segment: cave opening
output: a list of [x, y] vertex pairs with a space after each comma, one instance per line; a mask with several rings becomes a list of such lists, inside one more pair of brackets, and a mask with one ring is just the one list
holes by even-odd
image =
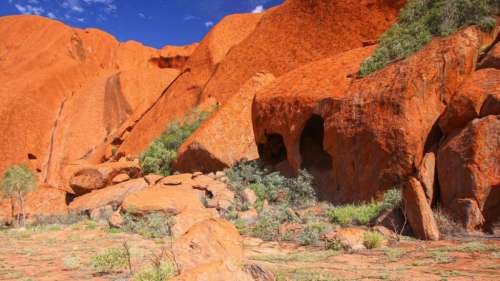
[[323, 142], [324, 144], [324, 119], [318, 115], [313, 115], [306, 123], [301, 135], [299, 148], [302, 161], [301, 164], [301, 168], [306, 170], [313, 175], [317, 193], [320, 199], [325, 200], [331, 200], [334, 192], [328, 188], [332, 178], [332, 158], [324, 149]]
[[266, 164], [275, 165], [287, 160], [287, 152], [286, 147], [284, 143], [283, 138], [280, 134], [270, 134], [266, 136], [266, 142], [258, 144], [258, 148], [259, 154], [262, 160]]

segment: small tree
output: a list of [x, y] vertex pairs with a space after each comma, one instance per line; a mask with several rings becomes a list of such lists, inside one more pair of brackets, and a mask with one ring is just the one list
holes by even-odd
[[36, 189], [36, 182], [35, 175], [31, 172], [27, 166], [23, 165], [19, 166], [15, 165], [8, 168], [5, 172], [3, 176], [2, 180], [0, 184], [0, 195], [11, 198], [12, 203], [13, 217], [14, 215], [14, 202], [17, 201], [22, 215], [17, 217], [17, 221], [18, 225], [25, 226], [26, 216], [24, 204], [24, 198], [27, 193], [35, 189]]

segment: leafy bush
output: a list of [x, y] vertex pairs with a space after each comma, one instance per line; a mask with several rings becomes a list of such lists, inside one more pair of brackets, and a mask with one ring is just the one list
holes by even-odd
[[317, 245], [320, 240], [321, 235], [325, 230], [326, 229], [325, 225], [321, 224], [308, 224], [303, 230], [301, 234], [298, 239], [299, 243], [302, 245]]
[[204, 111], [200, 112], [195, 109], [194, 111], [184, 117], [182, 121], [175, 121], [169, 124], [166, 129], [158, 139], [153, 142], [147, 150], [140, 155], [140, 159], [141, 165], [145, 174], [152, 173], [167, 176], [171, 174], [171, 166], [177, 156], [177, 152], [182, 143], [194, 132], [209, 115], [210, 111]]
[[161, 213], [154, 213], [146, 215], [142, 217], [137, 217], [132, 215], [126, 212], [123, 217], [124, 221], [124, 224], [122, 228], [124, 231], [139, 234], [144, 237], [149, 238], [162, 238], [171, 235], [171, 228], [173, 224], [173, 219], [171, 216]]
[[24, 226], [26, 219], [26, 215], [24, 207], [24, 198], [27, 193], [32, 191], [36, 189], [37, 185], [35, 175], [29, 169], [27, 166], [23, 165], [19, 166], [15, 165], [8, 168], [5, 172], [3, 176], [2, 180], [0, 184], [0, 195], [14, 199], [19, 205], [21, 211], [21, 215], [18, 219], [17, 223]]
[[276, 240], [279, 236], [279, 229], [282, 222], [282, 217], [276, 212], [271, 211], [267, 210], [262, 212], [259, 216], [254, 229], [253, 230], [253, 234], [257, 237], [263, 240], [268, 241]]
[[162, 281], [167, 280], [175, 276], [176, 275], [176, 271], [175, 267], [171, 263], [161, 262], [158, 267], [154, 267], [148, 268], [135, 274], [133, 278], [134, 281]]
[[285, 178], [278, 172], [270, 172], [263, 168], [261, 163], [256, 160], [251, 162], [242, 162], [225, 171], [226, 176], [229, 180], [230, 187], [237, 193], [241, 193], [244, 189], [249, 188], [254, 191], [258, 199], [255, 206], [259, 210], [266, 199], [269, 203], [276, 204], [289, 204], [293, 207], [301, 208], [309, 206], [316, 202], [316, 194], [312, 184], [313, 178], [307, 171], [301, 170], [296, 178]]
[[363, 239], [363, 245], [368, 249], [373, 249], [378, 248], [381, 246], [384, 239], [383, 235], [375, 231], [369, 231], [365, 233]]
[[360, 71], [360, 75], [363, 77], [386, 66], [388, 64], [399, 59], [405, 58], [422, 48], [436, 36], [446, 36], [452, 34], [462, 27], [473, 25], [478, 25], [487, 31], [493, 29], [496, 23], [494, 19], [490, 16], [498, 13], [498, 0], [411, 0], [401, 11], [397, 23], [381, 36], [379, 46], [372, 56], [362, 63]]
[[91, 262], [92, 266], [97, 272], [101, 273], [105, 273], [120, 272], [127, 267], [128, 263], [128, 257], [126, 251], [123, 249], [117, 248], [113, 248], [107, 250], [100, 254], [95, 255], [91, 257]]
[[342, 225], [354, 224], [359, 225], [366, 225], [380, 214], [383, 210], [395, 208], [401, 205], [402, 199], [401, 190], [393, 189], [384, 193], [383, 199], [380, 203], [374, 201], [370, 203], [357, 205], [351, 204], [342, 206], [334, 207], [327, 211], [327, 215], [332, 222]]

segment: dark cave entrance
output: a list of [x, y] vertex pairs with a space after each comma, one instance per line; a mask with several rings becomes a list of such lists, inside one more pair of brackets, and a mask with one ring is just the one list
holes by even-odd
[[329, 191], [328, 187], [331, 182], [332, 174], [332, 158], [324, 149], [323, 143], [324, 139], [324, 119], [318, 115], [313, 115], [307, 122], [303, 130], [300, 140], [300, 152], [302, 161], [301, 168], [305, 169], [313, 175], [315, 180], [316, 190], [320, 199], [325, 200], [331, 200], [333, 195], [333, 191]]
[[287, 151], [282, 136], [278, 134], [270, 134], [266, 136], [266, 143], [259, 143], [258, 148], [259, 154], [264, 163], [272, 165], [276, 165], [283, 161], [287, 160]]

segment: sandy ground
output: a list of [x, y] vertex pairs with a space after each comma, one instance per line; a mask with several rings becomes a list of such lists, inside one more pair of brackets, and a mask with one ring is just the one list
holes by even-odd
[[[243, 243], [247, 260], [258, 264], [275, 273], [278, 281], [288, 280], [309, 281], [356, 280], [500, 280], [500, 240], [490, 239], [480, 239], [457, 241], [424, 242], [413, 240], [406, 240], [391, 244], [381, 249], [367, 250], [355, 253], [328, 251], [312, 247], [303, 247], [290, 243], [264, 242], [258, 239], [246, 237]], [[0, 280], [46, 281], [69, 280], [129, 280], [130, 276], [127, 271], [104, 275], [96, 273], [90, 262], [91, 256], [111, 248], [120, 248], [126, 240], [131, 250], [133, 269], [137, 271], [148, 266], [150, 258], [160, 252], [162, 248], [168, 247], [168, 240], [150, 240], [134, 234], [120, 233], [113, 233], [94, 224], [82, 223], [68, 227], [50, 226], [35, 230], [0, 230]], [[67, 261], [71, 257], [79, 261], [77, 265], [68, 266]]]

